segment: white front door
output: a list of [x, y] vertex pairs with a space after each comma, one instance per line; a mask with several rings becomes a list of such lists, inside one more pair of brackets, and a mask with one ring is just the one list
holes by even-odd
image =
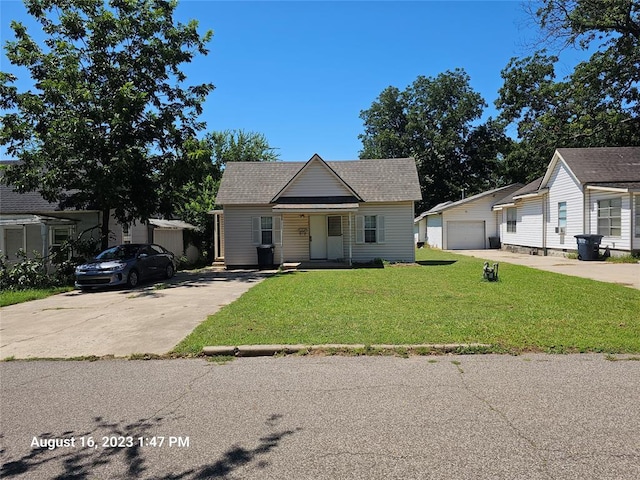
[[310, 227], [310, 235], [309, 239], [310, 243], [310, 259], [313, 260], [327, 259], [327, 217], [323, 215], [312, 215], [309, 217]]

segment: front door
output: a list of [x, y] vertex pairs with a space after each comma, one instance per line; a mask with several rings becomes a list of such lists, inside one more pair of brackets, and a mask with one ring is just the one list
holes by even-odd
[[309, 239], [310, 243], [310, 260], [320, 260], [327, 259], [327, 217], [323, 215], [312, 215], [309, 217], [310, 227], [310, 235]]

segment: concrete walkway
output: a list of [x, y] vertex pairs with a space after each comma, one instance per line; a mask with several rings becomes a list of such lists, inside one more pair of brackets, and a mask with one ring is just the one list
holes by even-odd
[[519, 254], [501, 250], [488, 250], [456, 250], [450, 252], [484, 259], [493, 262], [516, 264], [566, 275], [581, 277], [604, 282], [614, 283], [633, 288], [640, 289], [640, 264], [623, 264], [600, 261], [582, 261], [555, 256], [543, 256]]
[[206, 318], [234, 300], [272, 273], [253, 271], [217, 271], [207, 269], [196, 272], [180, 272], [170, 281], [145, 284], [135, 290], [125, 289], [90, 292], [73, 291], [38, 300], [0, 308], [0, 358], [65, 358], [94, 355], [128, 356], [135, 353], [166, 354]]

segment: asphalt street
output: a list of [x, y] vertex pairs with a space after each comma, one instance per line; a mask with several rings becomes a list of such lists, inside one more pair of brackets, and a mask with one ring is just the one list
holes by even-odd
[[244, 479], [640, 479], [640, 362], [621, 355], [617, 362], [604, 355], [529, 355], [518, 356], [326, 357], [241, 358], [222, 365], [201, 359], [149, 361], [105, 360], [93, 362], [65, 361], [17, 361], [0, 363], [2, 479], [206, 479], [215, 478]]

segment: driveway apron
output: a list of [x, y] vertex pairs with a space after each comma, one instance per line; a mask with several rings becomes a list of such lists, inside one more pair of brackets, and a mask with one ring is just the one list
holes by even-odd
[[164, 354], [168, 352], [206, 318], [234, 300], [268, 276], [270, 272], [201, 270], [197, 272], [180, 272], [171, 280], [159, 283], [144, 284], [138, 289], [125, 289], [88, 292], [74, 291], [38, 300], [0, 308], [0, 358], [65, 358], [95, 355], [127, 356], [135, 353]]

